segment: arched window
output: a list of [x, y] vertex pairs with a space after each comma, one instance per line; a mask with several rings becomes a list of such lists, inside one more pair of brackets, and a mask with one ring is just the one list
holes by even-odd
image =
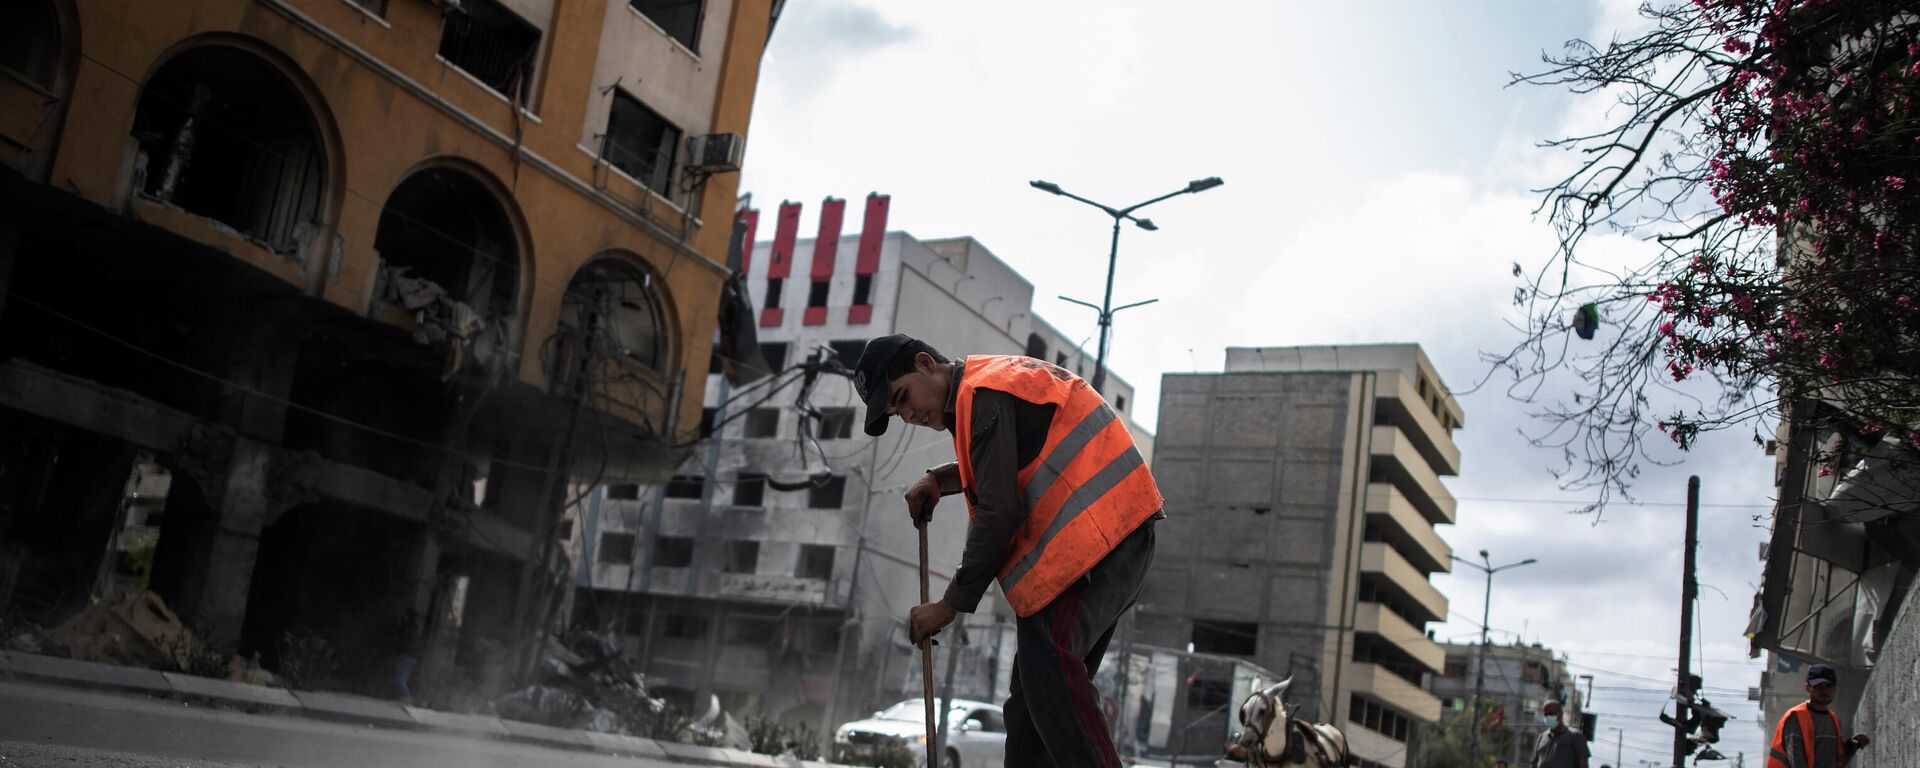
[[317, 224], [322, 216], [325, 178], [323, 151], [312, 113], [294, 86], [278, 69], [255, 54], [229, 45], [211, 44], [180, 53], [159, 68], [142, 91], [131, 133], [140, 146], [134, 185], [142, 193], [228, 225], [284, 253], [296, 251], [303, 228]]
[[[507, 316], [515, 315], [519, 257], [517, 242], [508, 214], [497, 196], [476, 177], [453, 167], [428, 167], [409, 176], [389, 195], [376, 230], [375, 247], [389, 288], [401, 277], [430, 282], [450, 298], [484, 315]], [[399, 291], [417, 295], [421, 288]], [[411, 300], [399, 295], [396, 300], [405, 303]]]
[[669, 349], [666, 320], [653, 275], [615, 258], [599, 258], [581, 268], [569, 285], [563, 301], [561, 326], [569, 336], [581, 333], [590, 326], [598, 329], [601, 354], [616, 355], [650, 370], [663, 372], [667, 365]]
[[0, 25], [0, 66], [47, 91], [52, 91], [56, 83], [61, 54], [61, 34], [58, 17], [51, 3], [44, 0], [32, 0], [8, 9], [7, 23]]

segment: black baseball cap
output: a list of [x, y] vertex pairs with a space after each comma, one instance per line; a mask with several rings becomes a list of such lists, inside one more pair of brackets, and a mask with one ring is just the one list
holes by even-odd
[[1806, 685], [1829, 685], [1837, 683], [1837, 674], [1833, 667], [1825, 664], [1812, 664], [1806, 668]]
[[894, 357], [915, 339], [902, 334], [893, 334], [868, 341], [853, 369], [853, 385], [866, 406], [865, 431], [869, 436], [879, 437], [886, 432], [888, 421], [887, 407], [890, 381], [886, 372]]

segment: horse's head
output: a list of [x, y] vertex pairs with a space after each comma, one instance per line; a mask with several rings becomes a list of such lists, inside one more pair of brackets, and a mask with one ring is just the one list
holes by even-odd
[[1283, 696], [1291, 683], [1290, 677], [1249, 695], [1240, 706], [1238, 716], [1242, 729], [1238, 739], [1232, 746], [1232, 752], [1260, 754], [1270, 758], [1277, 758], [1284, 749], [1286, 740], [1285, 725], [1288, 715]]

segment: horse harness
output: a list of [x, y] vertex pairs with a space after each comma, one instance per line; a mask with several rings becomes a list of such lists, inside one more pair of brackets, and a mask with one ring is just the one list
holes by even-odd
[[[1285, 718], [1284, 729], [1284, 745], [1277, 756], [1267, 750], [1270, 729], [1274, 719], [1284, 712], [1273, 697], [1261, 690], [1252, 694], [1263, 702], [1267, 715], [1266, 721], [1257, 727], [1257, 741], [1261, 746], [1259, 758], [1260, 763], [1273, 766], [1306, 765], [1339, 766], [1345, 761], [1327, 753], [1325, 744], [1312, 724], [1305, 720], [1289, 717]], [[1250, 750], [1245, 761], [1248, 766], [1256, 765], [1254, 754]], [[1309, 762], [1307, 753], [1310, 748], [1313, 754], [1313, 762]]]

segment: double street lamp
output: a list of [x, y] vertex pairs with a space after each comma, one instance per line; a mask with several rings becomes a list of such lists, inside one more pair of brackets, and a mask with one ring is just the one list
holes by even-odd
[[1496, 567], [1491, 564], [1488, 551], [1483, 549], [1478, 552], [1481, 562], [1477, 563], [1452, 555], [1451, 560], [1484, 572], [1486, 583], [1481, 626], [1481, 636], [1473, 698], [1469, 712], [1472, 719], [1469, 731], [1469, 754], [1468, 765], [1478, 765], [1480, 720], [1479, 705], [1484, 687], [1486, 651], [1488, 644], [1488, 626], [1490, 619], [1490, 607], [1492, 576], [1498, 572], [1537, 563], [1537, 559], [1530, 558]]
[[1152, 303], [1158, 299], [1151, 299], [1118, 307], [1111, 306], [1118, 242], [1122, 221], [1130, 221], [1143, 230], [1154, 231], [1159, 228], [1149, 219], [1133, 216], [1134, 212], [1153, 204], [1182, 194], [1197, 193], [1220, 186], [1224, 183], [1218, 176], [1191, 181], [1185, 188], [1124, 208], [1115, 208], [1065, 191], [1059, 185], [1043, 180], [1030, 181], [1030, 187], [1087, 204], [1100, 210], [1114, 219], [1103, 302], [1099, 306], [1083, 301], [1061, 296], [1063, 300], [1096, 310], [1099, 314], [1099, 339], [1097, 344], [1095, 372], [1091, 384], [1096, 393], [1100, 393], [1104, 384], [1105, 374], [1104, 362], [1113, 315], [1119, 311]]

